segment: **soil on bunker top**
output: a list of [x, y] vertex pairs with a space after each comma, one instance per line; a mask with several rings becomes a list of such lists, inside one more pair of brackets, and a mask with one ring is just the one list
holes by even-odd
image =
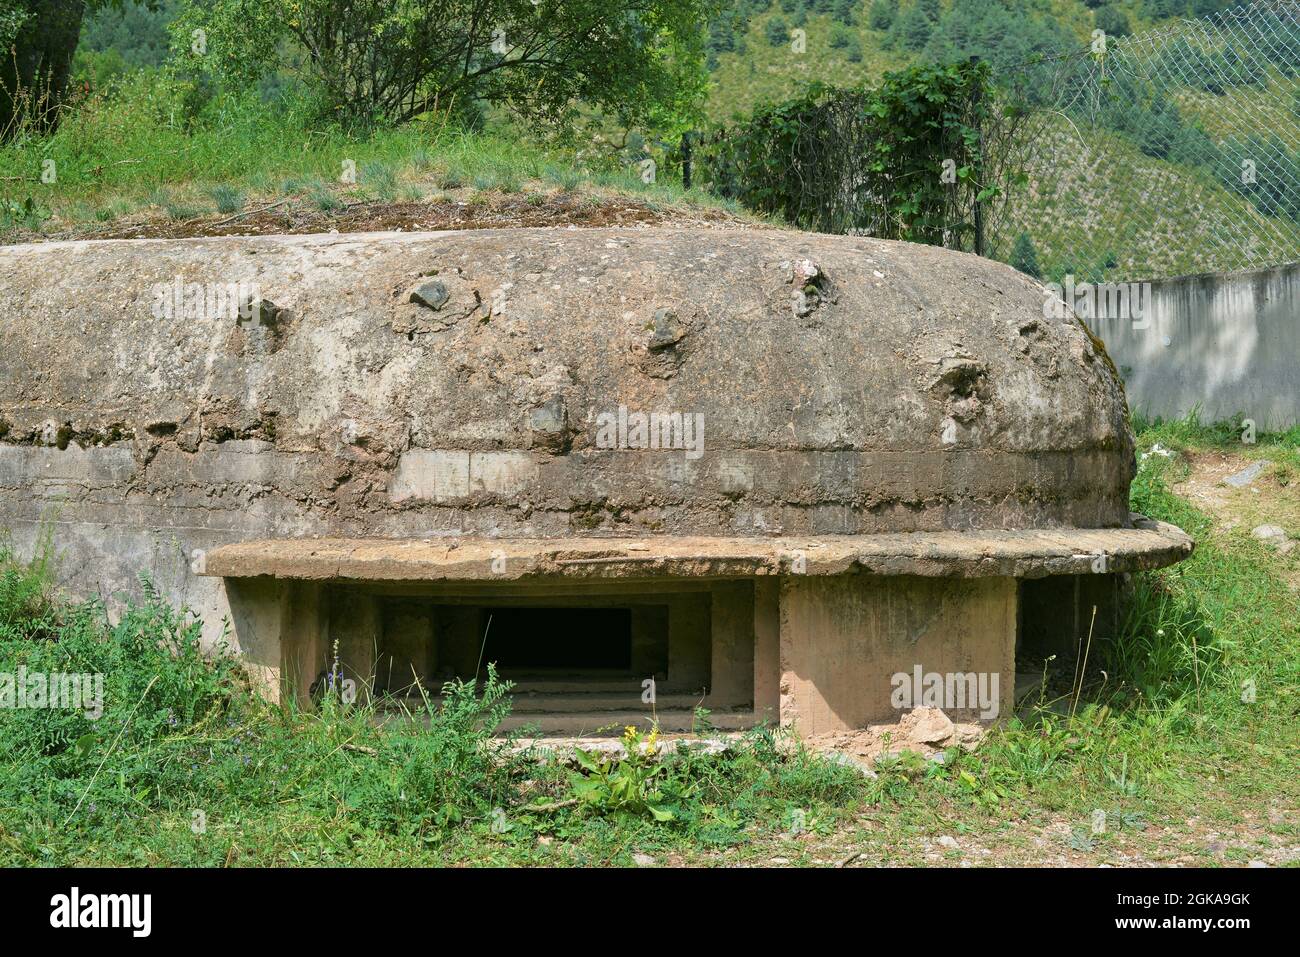
[[744, 229], [760, 228], [764, 225], [715, 207], [652, 203], [632, 197], [595, 197], [563, 193], [477, 196], [461, 200], [450, 197], [423, 201], [387, 202], [372, 200], [353, 201], [327, 211], [306, 200], [291, 198], [250, 208], [233, 216], [206, 215], [180, 220], [149, 212], [108, 224], [81, 224], [36, 235], [9, 237], [12, 242], [51, 240], [159, 238], [408, 231], [422, 231], [538, 227], [594, 228], [599, 227], [645, 227], [667, 225]]

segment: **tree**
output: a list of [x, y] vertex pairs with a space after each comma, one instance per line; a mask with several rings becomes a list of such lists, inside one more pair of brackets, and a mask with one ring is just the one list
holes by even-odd
[[868, 24], [871, 29], [883, 31], [888, 30], [893, 24], [898, 14], [898, 0], [873, 0], [868, 15]]
[[[715, 0], [542, 0], [536, 5], [530, 0], [205, 0], [191, 5], [173, 25], [174, 48], [200, 69], [210, 69], [228, 82], [251, 83], [279, 65], [282, 47], [302, 50], [304, 79], [331, 115], [352, 123], [403, 122], [432, 109], [452, 109], [471, 102], [498, 103], [539, 125], [564, 124], [576, 115], [579, 102], [606, 114], [625, 127], [650, 124], [661, 130], [696, 122], [706, 86], [705, 31], [699, 28], [717, 12]], [[192, 52], [194, 30], [203, 30], [204, 52]]]
[[1027, 232], [1021, 232], [1015, 242], [1011, 254], [1009, 264], [1014, 268], [1035, 279], [1041, 279], [1041, 271], [1038, 263], [1036, 251], [1031, 239]]
[[[0, 141], [13, 135], [25, 124], [39, 131], [48, 131], [58, 124], [59, 109], [69, 78], [83, 18], [88, 6], [86, 0], [0, 0]], [[92, 8], [99, 5], [98, 0], [89, 0]]]
[[1094, 12], [1095, 27], [1103, 31], [1109, 36], [1118, 38], [1130, 35], [1131, 28], [1128, 16], [1121, 10], [1108, 4], [1097, 8]]
[[893, 31], [897, 34], [897, 38], [904, 49], [916, 52], [925, 48], [937, 26], [941, 13], [937, 0], [915, 0], [894, 22]]
[[1185, 14], [1187, 10], [1187, 0], [1141, 0], [1141, 11], [1144, 16], [1150, 19], [1162, 19]]
[[768, 20], [765, 30], [765, 35], [769, 44], [774, 47], [783, 46], [789, 39], [789, 28], [786, 21], [781, 16], [777, 15]]
[[[923, 47], [925, 58], [937, 62], [953, 62], [977, 55], [997, 72], [1020, 69], [1038, 53], [1049, 54], [1068, 48], [1075, 43], [1058, 21], [1048, 14], [1036, 12], [1034, 6], [1021, 0], [953, 0], [939, 17], [937, 25], [932, 25]], [[922, 20], [912, 23], [917, 39], [927, 36]]]

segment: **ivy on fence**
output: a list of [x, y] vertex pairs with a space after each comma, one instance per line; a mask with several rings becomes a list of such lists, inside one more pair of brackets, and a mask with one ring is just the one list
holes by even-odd
[[814, 83], [802, 97], [759, 109], [743, 124], [706, 133], [698, 143], [697, 174], [711, 190], [761, 212], [779, 215], [795, 226], [824, 232], [855, 233], [980, 250], [982, 243], [979, 206], [1002, 191], [991, 179], [983, 143], [983, 128], [989, 120], [989, 72], [986, 65], [974, 60], [948, 65], [924, 65], [885, 75], [878, 87], [844, 89]]

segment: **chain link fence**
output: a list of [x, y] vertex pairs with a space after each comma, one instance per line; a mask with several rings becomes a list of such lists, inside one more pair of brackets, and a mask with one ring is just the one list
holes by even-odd
[[1087, 280], [1148, 278], [1267, 267], [1300, 260], [1300, 0], [1267, 0], [1200, 19], [1176, 21], [1140, 34], [1115, 39], [1096, 32], [1086, 50], [1030, 63], [1001, 81], [1000, 111], [1021, 120], [996, 165], [1025, 171], [1026, 181], [1010, 187], [985, 215], [989, 234], [987, 254], [1049, 280], [1068, 274]]

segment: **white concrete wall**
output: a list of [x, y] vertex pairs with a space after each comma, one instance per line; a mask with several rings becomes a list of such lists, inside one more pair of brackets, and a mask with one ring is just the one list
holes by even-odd
[[1282, 429], [1300, 423], [1300, 266], [1299, 262], [1262, 271], [1202, 275], [1152, 281], [1150, 314], [1135, 322], [1132, 318], [1105, 317], [1088, 321], [1102, 339], [1125, 382], [1131, 411], [1151, 416], [1182, 417], [1199, 403], [1202, 422], [1250, 418], [1262, 429]]

